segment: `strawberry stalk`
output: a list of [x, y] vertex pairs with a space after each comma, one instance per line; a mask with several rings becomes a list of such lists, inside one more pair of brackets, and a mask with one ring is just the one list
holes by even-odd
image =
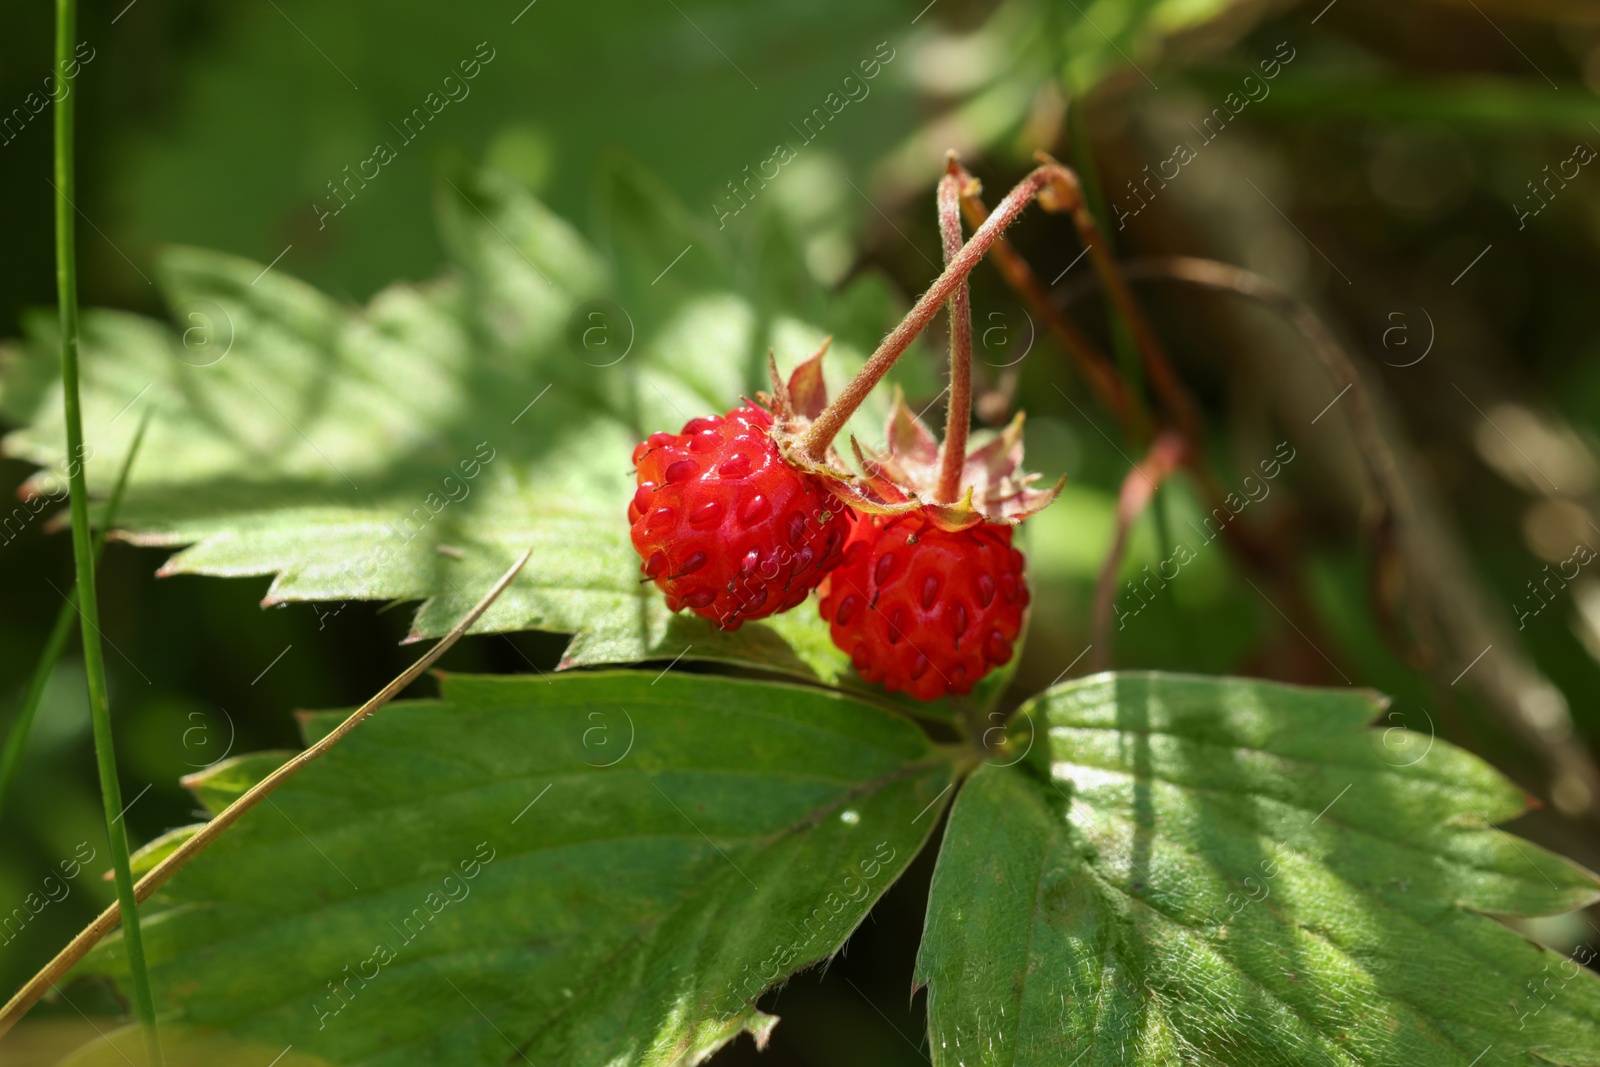
[[[939, 503], [954, 503], [959, 496], [961, 477], [964, 470], [971, 413], [971, 368], [972, 334], [969, 285], [965, 277], [957, 284], [949, 301], [950, 335], [950, 392], [936, 498]], [[961, 212], [963, 173], [954, 152], [948, 156], [947, 172], [938, 185], [937, 205], [946, 265], [961, 252], [963, 242]]]
[[963, 282], [999, 237], [1036, 197], [1047, 211], [1070, 210], [1083, 199], [1077, 179], [1062, 165], [1044, 156], [1045, 161], [1016, 185], [998, 205], [989, 218], [949, 260], [945, 268], [894, 330], [884, 339], [857, 377], [830, 403], [797, 441], [798, 452], [813, 463], [822, 463], [830, 445], [852, 414]]
[[[1080, 373], [1124, 426], [1131, 440], [1143, 440], [1149, 437], [1149, 415], [1138, 395], [1125, 384], [1116, 367], [1094, 342], [1055, 306], [1047, 288], [1034, 274], [1026, 261], [1003, 236], [992, 246], [991, 257], [997, 269], [1010, 287], [1026, 300], [1033, 312], [1043, 320], [1061, 347], [1075, 362]], [[991, 214], [982, 199], [980, 183], [963, 168], [959, 168], [963, 214], [968, 225], [979, 228]], [[986, 415], [980, 406], [980, 415], [994, 421], [1002, 421], [1014, 388], [1017, 368], [1010, 367], [1001, 391], [1006, 401], [998, 413]]]
[[1142, 369], [1154, 391], [1185, 436], [1192, 442], [1200, 440], [1200, 419], [1195, 406], [1179, 380], [1167, 354], [1154, 329], [1135, 299], [1118, 263], [1110, 243], [1095, 220], [1077, 177], [1063, 167], [1065, 181], [1070, 182], [1072, 193], [1067, 209], [1114, 309], [1133, 337]]
[[1116, 513], [1113, 543], [1105, 558], [1098, 578], [1092, 616], [1092, 646], [1096, 651], [1092, 666], [1095, 671], [1109, 669], [1111, 647], [1111, 627], [1116, 578], [1124, 556], [1133, 524], [1150, 504], [1163, 482], [1183, 465], [1189, 447], [1184, 437], [1170, 430], [1157, 435], [1144, 459], [1127, 473], [1120, 489]]

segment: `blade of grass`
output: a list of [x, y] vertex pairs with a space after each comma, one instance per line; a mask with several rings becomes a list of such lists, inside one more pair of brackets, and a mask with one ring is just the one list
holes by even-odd
[[[512, 582], [533, 554], [529, 547], [445, 637], [329, 733], [258, 782], [167, 855], [142, 877], [135, 890], [137, 900], [144, 900], [288, 778], [325, 753], [365, 719], [402, 692], [463, 636]], [[42, 996], [52, 989], [92, 947], [117, 926], [125, 909], [119, 901], [103, 911], [0, 1009], [0, 1037], [4, 1036]]]
[[[78, 595], [75, 587], [62, 605], [20, 705], [19, 712], [8, 733], [3, 752], [0, 756], [0, 817], [3, 817], [5, 802], [19, 770], [22, 756], [48, 682], [70, 639], [72, 622], [77, 616]], [[93, 554], [97, 565], [103, 550], [107, 533], [115, 521], [133, 463], [139, 451], [149, 419], [148, 407], [136, 432], [104, 511], [101, 526], [94, 537]]]
[[[77, 93], [67, 93], [55, 104], [54, 123], [55, 223], [58, 292], [62, 349], [63, 399], [67, 441], [71, 525], [84, 659], [96, 756], [118, 901], [126, 919], [123, 928], [136, 1015], [141, 1023], [150, 1067], [164, 1067], [134, 892], [115, 752], [100, 632], [95, 575], [95, 556], [89, 519], [79, 381], [78, 318], [75, 243], [75, 183], [74, 124]], [[67, 70], [76, 38], [77, 0], [57, 0], [56, 59], [59, 70]]]

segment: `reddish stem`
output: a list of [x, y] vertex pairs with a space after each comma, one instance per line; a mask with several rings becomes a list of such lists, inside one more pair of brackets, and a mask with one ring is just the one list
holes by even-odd
[[868, 395], [1005, 230], [1037, 195], [1047, 211], [1069, 208], [1076, 193], [1076, 181], [1069, 186], [1063, 182], [1064, 168], [1053, 162], [1032, 170], [997, 206], [993, 214], [951, 259], [946, 267], [896, 328], [885, 338], [858, 376], [834, 399], [798, 441], [799, 451], [812, 462], [821, 462], [834, 438]]
[[[1076, 363], [1080, 372], [1135, 439], [1147, 436], [1147, 416], [1127, 389], [1114, 366], [1089, 337], [1074, 325], [1054, 304], [1047, 290], [1022, 257], [1003, 236], [991, 248], [991, 259], [1008, 284], [1021, 295], [1044, 321], [1062, 347]], [[978, 181], [962, 168], [962, 204], [968, 224], [978, 228], [989, 216]]]
[[1035, 155], [1044, 166], [1054, 166], [1060, 170], [1062, 183], [1070, 189], [1068, 208], [1095, 270], [1100, 277], [1108, 295], [1132, 332], [1146, 375], [1179, 427], [1191, 441], [1199, 441], [1201, 424], [1196, 410], [1170, 363], [1163, 346], [1134, 298], [1105, 238], [1089, 210], [1076, 175], [1043, 153]]
[[1157, 436], [1144, 459], [1127, 473], [1120, 489], [1113, 542], [1103, 563], [1097, 585], [1092, 617], [1092, 646], [1097, 650], [1092, 662], [1095, 671], [1106, 669], [1110, 664], [1112, 612], [1116, 577], [1126, 550], [1128, 536], [1134, 522], [1150, 503], [1161, 483], [1183, 464], [1187, 444], [1181, 434], [1168, 430]]
[[[939, 503], [953, 503], [959, 498], [965, 462], [971, 415], [971, 369], [972, 335], [969, 284], [963, 278], [956, 287], [949, 303], [950, 333], [950, 392], [936, 498]], [[961, 217], [963, 174], [955, 155], [950, 153], [947, 173], [939, 183], [937, 197], [938, 213], [946, 264], [960, 253], [963, 241]]]

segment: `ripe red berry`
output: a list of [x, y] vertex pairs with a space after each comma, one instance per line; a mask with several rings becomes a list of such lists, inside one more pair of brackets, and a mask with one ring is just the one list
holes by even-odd
[[1012, 546], [1012, 526], [986, 522], [955, 533], [941, 530], [915, 512], [897, 516], [861, 516], [845, 548], [843, 560], [822, 587], [821, 616], [831, 624], [831, 640], [848, 654], [861, 677], [925, 701], [951, 693], [964, 694], [992, 668], [1010, 661], [1029, 598], [1022, 553]]
[[846, 508], [817, 478], [789, 467], [768, 433], [773, 419], [764, 409], [748, 404], [724, 415], [691, 419], [679, 434], [654, 433], [634, 451], [638, 487], [628, 511], [633, 545], [643, 561], [642, 572], [664, 592], [671, 611], [688, 608], [726, 630], [798, 606], [838, 561], [850, 527]]

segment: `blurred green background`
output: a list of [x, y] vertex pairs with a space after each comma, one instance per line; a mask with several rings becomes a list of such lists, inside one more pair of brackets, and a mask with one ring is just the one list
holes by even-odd
[[[82, 302], [162, 315], [149, 275], [159, 245], [189, 243], [253, 257], [357, 304], [393, 280], [428, 280], [443, 268], [429, 192], [438, 159], [456, 152], [508, 172], [591, 232], [591, 177], [619, 153], [640, 161], [750, 265], [764, 255], [756, 216], [778, 216], [811, 278], [827, 286], [878, 273], [909, 302], [934, 275], [939, 246], [932, 199], [944, 151], [955, 147], [995, 200], [1042, 148], [1076, 165], [1090, 181], [1120, 256], [1196, 255], [1245, 266], [1315, 306], [1351, 353], [1379, 410], [1383, 447], [1403, 457], [1418, 507], [1462, 555], [1423, 575], [1381, 518], [1331, 381], [1282, 322], [1239, 298], [1150, 281], [1137, 287], [1204, 411], [1212, 469], [1230, 490], [1286, 441], [1295, 457], [1239, 520], [1264, 548], [1265, 564], [1211, 544], [1114, 636], [1111, 664], [1374, 686], [1396, 696], [1392, 721], [1483, 753], [1545, 804], [1518, 831], [1600, 867], [1599, 811], [1513, 723], [1543, 713], [1556, 748], [1586, 754], [1600, 737], [1600, 574], [1584, 571], [1517, 627], [1535, 584], [1581, 543], [1600, 548], [1600, 322], [1600, 166], [1548, 183], [1579, 144], [1600, 145], [1600, 7], [1561, 0], [1315, 0], [1308, 4], [1178, 0], [702, 3], [696, 0], [385, 2], [114, 0], [83, 12], [86, 64], [78, 77]], [[154, 579], [163, 553], [112, 544], [100, 578], [128, 824], [136, 845], [192, 818], [179, 778], [227, 753], [294, 744], [293, 709], [357, 704], [400, 670], [409, 612], [370, 605], [258, 607], [266, 580]], [[1089, 669], [1090, 604], [1121, 478], [1138, 454], [1022, 301], [986, 266], [973, 277], [982, 389], [1010, 388], [1029, 416], [1030, 468], [1070, 477], [1064, 499], [1029, 525], [1035, 612], [1014, 698]], [[762, 1004], [784, 1018], [762, 1063], [916, 1063], [923, 1059], [922, 996], [909, 993], [931, 855], [925, 853], [826, 972], [802, 974]], [[0, 145], [0, 324], [14, 337], [22, 314], [53, 304], [49, 109], [30, 117], [28, 101], [50, 72], [51, 5], [32, 1], [0, 13], [0, 109], [22, 108]], [[104, 852], [81, 669], [73, 653], [57, 672], [0, 831], [0, 906], [19, 901], [83, 841]], [[0, 721], [8, 721], [72, 574], [69, 543], [37, 522], [0, 548]], [[1108, 350], [1117, 343], [1069, 223], [1032, 213], [1013, 236], [1059, 305]], [[0, 988], [13, 990], [112, 897], [109, 884], [86, 876], [0, 947]], [[1198, 526], [1204, 510], [1181, 478], [1136, 526], [1123, 578], [1140, 578]], [[728, 184], [762, 163], [829, 94], [854, 95], [758, 199], [734, 216]], [[1473, 653], [1405, 614], [1419, 594], [1442, 616], [1482, 609], [1496, 652], [1473, 670], [1513, 680], [1495, 691], [1467, 669]], [[446, 666], [510, 671], [555, 664], [558, 636], [464, 641]], [[66, 1004], [49, 1004], [12, 1041], [16, 1062], [36, 1062], [82, 1038], [86, 1023]], [[394, 130], [471, 57], [493, 56], [410, 144]], [[382, 140], [400, 151], [332, 217], [330, 188]], [[1583, 916], [1545, 923], [1535, 934], [1564, 948], [1600, 936]], [[118, 1012], [102, 991], [83, 989], [73, 999], [88, 1014]], [[914, 408], [938, 400], [937, 343], [925, 346], [930, 386]], [[852, 88], [844, 80], [875, 55], [881, 71]], [[4, 460], [6, 485], [19, 485], [29, 468]], [[745, 1042], [717, 1062], [753, 1059]]]

